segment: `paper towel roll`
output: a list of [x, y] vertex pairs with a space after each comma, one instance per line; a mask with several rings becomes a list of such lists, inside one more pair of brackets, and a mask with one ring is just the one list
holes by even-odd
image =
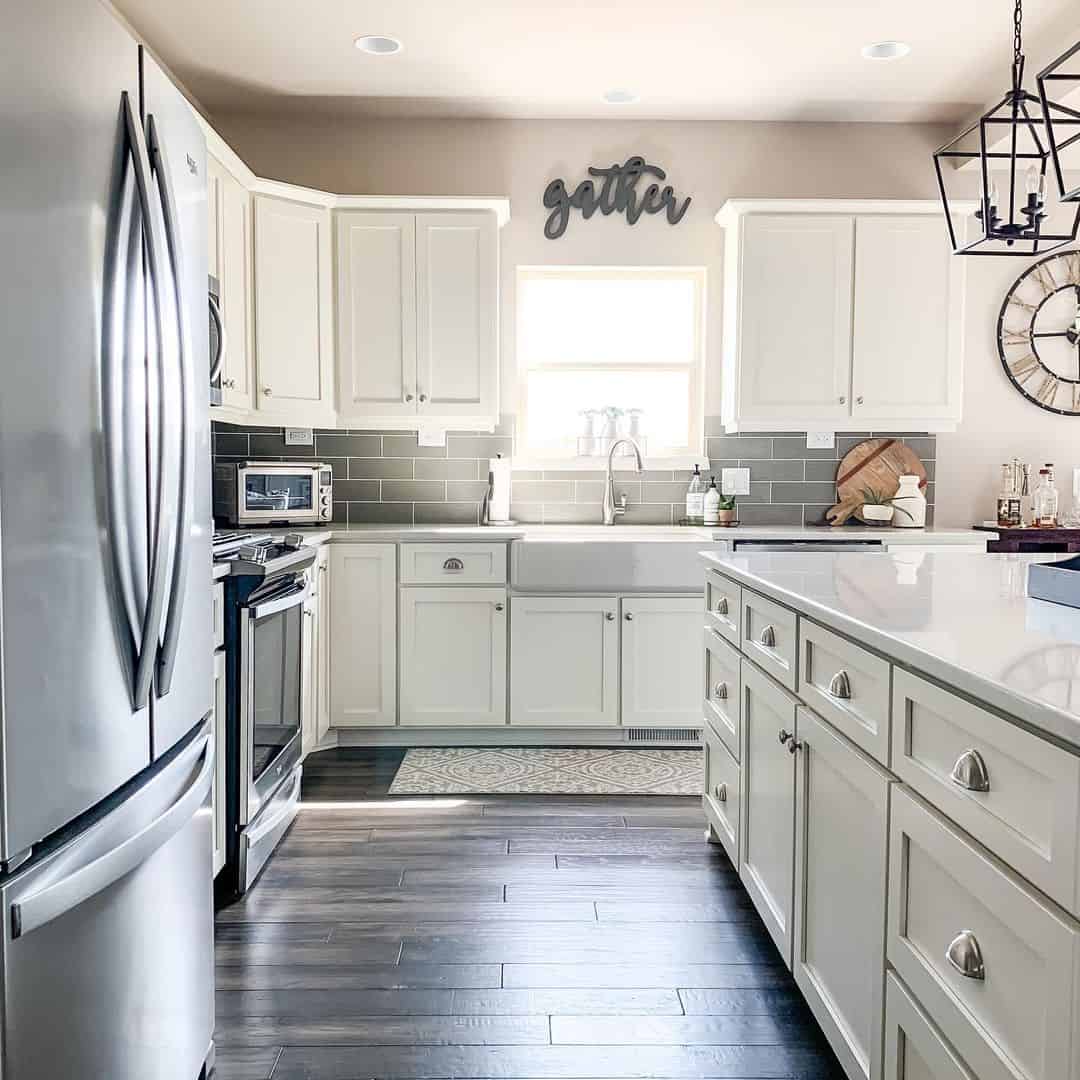
[[495, 458], [489, 460], [489, 480], [491, 492], [489, 500], [489, 520], [492, 525], [510, 521], [511, 479], [511, 468], [509, 460], [499, 455]]

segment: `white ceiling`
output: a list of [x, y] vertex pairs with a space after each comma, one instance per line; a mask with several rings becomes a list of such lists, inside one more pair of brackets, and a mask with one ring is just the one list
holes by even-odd
[[[1010, 0], [636, 0], [181, 0], [116, 0], [119, 8], [210, 113], [281, 111], [321, 114], [559, 118], [631, 118], [960, 122], [1005, 91], [1013, 43]], [[1025, 15], [1025, 44], [1031, 71], [1080, 37], [1080, 12], [1070, 0], [1030, 0]], [[352, 46], [360, 34], [389, 34], [403, 40], [404, 51], [388, 58], [365, 55]], [[897, 38], [913, 46], [907, 59], [869, 62], [859, 55], [863, 44]], [[641, 102], [628, 106], [606, 106], [600, 95], [615, 86], [637, 91]]]

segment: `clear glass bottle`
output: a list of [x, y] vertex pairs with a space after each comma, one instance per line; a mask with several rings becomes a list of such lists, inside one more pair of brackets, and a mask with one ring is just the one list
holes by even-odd
[[1004, 462], [1001, 467], [1002, 476], [1000, 490], [997, 502], [997, 525], [1007, 528], [1019, 526], [1021, 522], [1020, 509], [1019, 479], [1015, 465]]
[[699, 466], [695, 464], [693, 473], [688, 486], [686, 496], [686, 520], [692, 524], [702, 524], [704, 516], [704, 498], [706, 489], [704, 480], [700, 472]]
[[1058, 508], [1058, 493], [1052, 481], [1051, 474], [1047, 467], [1039, 470], [1039, 482], [1033, 496], [1034, 523], [1037, 527], [1046, 528], [1053, 528], [1057, 526]]

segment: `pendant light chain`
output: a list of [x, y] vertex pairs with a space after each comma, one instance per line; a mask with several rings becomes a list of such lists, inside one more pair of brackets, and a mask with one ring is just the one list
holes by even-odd
[[1023, 62], [1022, 41], [1022, 0], [1016, 0], [1014, 11], [1014, 64], [1019, 65]]

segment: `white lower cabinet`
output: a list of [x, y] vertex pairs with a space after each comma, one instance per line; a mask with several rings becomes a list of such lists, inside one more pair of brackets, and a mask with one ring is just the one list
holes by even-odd
[[881, 1069], [889, 776], [884, 770], [805, 707], [799, 707], [797, 719], [795, 850], [794, 976], [849, 1077], [881, 1078]]
[[330, 613], [330, 722], [337, 727], [394, 726], [397, 718], [396, 681], [396, 550], [394, 544], [334, 544], [331, 549], [329, 575], [333, 584], [333, 600]]
[[619, 604], [616, 596], [584, 597], [514, 597], [511, 601], [511, 724], [554, 727], [611, 726], [619, 723]]
[[502, 725], [506, 723], [506, 677], [507, 625], [506, 594], [504, 588], [444, 587], [408, 587], [400, 590], [400, 724], [405, 725], [468, 727]]
[[792, 920], [794, 889], [795, 756], [788, 751], [787, 738], [795, 738], [797, 701], [746, 660], [742, 660], [742, 715], [741, 766], [742, 776], [739, 875], [785, 962], [791, 967], [793, 939]]
[[225, 795], [226, 771], [226, 662], [224, 649], [214, 653], [213, 678], [213, 690], [212, 735], [214, 747], [215, 763], [211, 799], [213, 827], [212, 860], [212, 871], [215, 876], [224, 867], [226, 842], [226, 806]]
[[621, 714], [623, 726], [660, 727], [665, 726], [700, 727], [702, 671], [701, 630], [703, 620], [701, 596], [669, 596], [665, 597], [626, 597], [621, 602], [622, 705]]
[[884, 1080], [978, 1080], [951, 1048], [926, 1014], [912, 998], [894, 974], [890, 972], [886, 977], [885, 1010], [885, 1051]]

